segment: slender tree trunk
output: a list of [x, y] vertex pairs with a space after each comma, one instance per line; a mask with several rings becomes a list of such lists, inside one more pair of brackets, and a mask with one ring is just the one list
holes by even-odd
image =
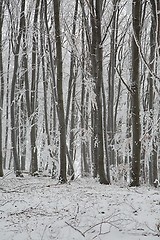
[[87, 157], [88, 155], [87, 151], [88, 151], [85, 134], [86, 129], [88, 126], [86, 114], [87, 114], [87, 110], [86, 112], [88, 102], [87, 101], [87, 95], [85, 87], [85, 55], [86, 57], [85, 50], [85, 43], [84, 20], [82, 17], [82, 67], [81, 65], [82, 71], [82, 75], [81, 92], [81, 174], [85, 176], [85, 175], [89, 174], [89, 166]]
[[84, 20], [82, 16], [82, 35], [81, 33], [82, 41], [82, 76], [81, 74], [82, 78], [81, 95], [81, 173], [82, 177], [84, 173], [84, 167], [85, 155], [85, 151], [84, 134], [84, 110], [85, 94], [85, 79], [84, 75], [85, 67], [85, 42], [84, 35], [85, 37], [84, 32]]
[[3, 104], [4, 89], [4, 85], [3, 68], [3, 64], [2, 49], [3, 51], [2, 46], [2, 34], [3, 18], [3, 0], [0, 3], [0, 79], [1, 83], [0, 87], [1, 85], [0, 92], [0, 177], [3, 177], [3, 162], [2, 145], [2, 120]]
[[[22, 171], [25, 170], [26, 160], [26, 125], [27, 115], [25, 98], [24, 96], [21, 96], [20, 101], [18, 121], [19, 136], [18, 138], [19, 142], [18, 146], [19, 146], [20, 166], [20, 168]], [[24, 90], [24, 86], [25, 78], [23, 75], [19, 80], [19, 88], [22, 92]]]
[[[90, 14], [92, 31], [91, 36], [92, 36], [90, 45], [89, 46], [90, 53], [91, 57], [91, 62], [92, 68], [91, 68], [93, 80], [93, 90], [96, 96], [96, 90], [97, 72], [97, 61], [96, 56], [97, 52], [97, 45], [96, 20], [95, 5], [93, 0], [90, 0], [91, 7]], [[97, 112], [97, 107], [95, 103], [94, 102], [94, 98], [91, 103], [91, 124], [93, 131], [91, 139], [91, 153], [92, 159], [93, 173], [93, 177], [96, 178], [98, 174], [98, 142], [97, 135], [98, 129]]]
[[70, 68], [70, 73], [68, 87], [67, 105], [66, 108], [66, 132], [67, 130], [69, 118], [69, 114], [71, 99], [71, 95], [73, 86], [73, 82], [75, 73], [75, 55], [74, 51], [75, 47], [75, 40], [76, 26], [78, 11], [78, 0], [76, 0], [75, 3], [75, 7], [73, 21], [72, 36], [71, 34], [72, 44], [73, 45], [71, 51]]
[[17, 174], [21, 173], [20, 172], [20, 161], [17, 150], [17, 140], [16, 133], [15, 116], [15, 103], [14, 99], [15, 93], [15, 88], [17, 76], [18, 66], [18, 52], [16, 52], [16, 54], [14, 58], [14, 70], [12, 79], [11, 92], [11, 107], [10, 111], [11, 115], [11, 136], [12, 148], [14, 160], [14, 169]]
[[34, 15], [34, 20], [33, 25], [34, 23], [34, 29], [32, 41], [32, 71], [31, 90], [31, 131], [30, 135], [31, 143], [31, 172], [32, 174], [38, 170], [37, 148], [36, 143], [37, 128], [36, 123], [36, 112], [35, 114], [36, 106], [36, 100], [37, 102], [36, 94], [37, 88], [36, 90], [37, 82], [37, 78], [36, 76], [38, 75], [37, 70], [37, 47], [38, 43], [37, 34], [37, 25], [39, 9], [40, 4], [40, 0], [37, 0], [36, 3]]
[[42, 76], [43, 82], [44, 100], [44, 121], [45, 129], [47, 140], [47, 144], [49, 148], [50, 157], [51, 157], [53, 161], [54, 155], [54, 154], [52, 150], [51, 149], [51, 145], [49, 128], [48, 117], [48, 106], [47, 101], [48, 103], [48, 97], [47, 93], [48, 88], [47, 73], [47, 66], [45, 64], [45, 52], [44, 48], [45, 44], [44, 23], [44, 11], [43, 13], [44, 8], [43, 4], [41, 4], [41, 8], [40, 19], [41, 19], [40, 26], [41, 27], [40, 36], [41, 53], [42, 67]]
[[[28, 60], [27, 45], [28, 47], [27, 40], [27, 36], [26, 21], [25, 14], [24, 17], [24, 23], [22, 39], [22, 70], [24, 73], [24, 75], [22, 75], [22, 79], [20, 81], [23, 83], [25, 91], [25, 101], [23, 96], [21, 99], [21, 113], [20, 113], [22, 120], [24, 124], [23, 126], [20, 126], [20, 134], [22, 137], [20, 140], [22, 148], [21, 165], [21, 169], [24, 170], [25, 170], [26, 160], [26, 136], [27, 128], [26, 130], [27, 117], [29, 121], [30, 120], [31, 114], [30, 98], [29, 89], [29, 85], [28, 66]], [[24, 114], [21, 114], [22, 113]]]
[[115, 83], [115, 70], [116, 64], [117, 46], [117, 42], [118, 22], [118, 16], [119, 14], [117, 10], [119, 10], [118, 5], [119, 0], [113, 0], [113, 13], [112, 28], [111, 35], [110, 60], [109, 64], [108, 81], [108, 122], [107, 126], [108, 140], [108, 153], [110, 161], [110, 164], [115, 165], [116, 163], [115, 155], [113, 147], [114, 143], [115, 126], [114, 119], [114, 107]]
[[140, 174], [140, 157], [141, 149], [140, 134], [141, 130], [140, 119], [140, 105], [139, 107], [140, 102], [139, 97], [140, 99], [139, 92], [140, 77], [139, 68], [139, 64], [140, 60], [139, 51], [138, 45], [140, 44], [140, 40], [141, 20], [140, 22], [141, 16], [140, 17], [141, 9], [141, 1], [139, 0], [133, 0], [132, 3], [132, 11], [133, 27], [132, 48], [132, 87], [131, 85], [132, 93], [132, 109], [131, 107], [132, 115], [132, 160], [131, 181], [131, 186], [139, 186], [140, 184], [139, 180]]
[[60, 172], [59, 179], [61, 183], [65, 183], [67, 181], [66, 174], [66, 128], [64, 112], [63, 95], [63, 90], [62, 83], [63, 79], [62, 68], [62, 50], [61, 41], [60, 22], [60, 18], [59, 20], [60, 14], [60, 2], [59, 0], [55, 0], [53, 1], [54, 11], [55, 31], [56, 46], [57, 66], [57, 87], [58, 107], [58, 118], [59, 122], [60, 140]]
[[23, 28], [24, 28], [24, 22], [25, 4], [25, 0], [22, 0], [21, 3], [21, 10], [20, 19], [19, 30], [17, 38], [17, 42], [13, 48], [14, 56], [14, 64], [12, 81], [11, 86], [10, 110], [11, 118], [11, 138], [12, 146], [14, 161], [14, 169], [16, 173], [17, 176], [21, 175], [20, 166], [20, 161], [17, 150], [17, 138], [16, 133], [15, 114], [15, 90], [17, 79], [18, 72], [19, 56], [20, 46]]
[[25, 92], [26, 104], [28, 119], [30, 119], [31, 115], [31, 108], [30, 99], [29, 88], [29, 84], [28, 67], [28, 62], [27, 45], [27, 33], [26, 24], [26, 20], [24, 17], [24, 21], [23, 38], [23, 43], [22, 48], [23, 60], [22, 58], [23, 64], [24, 76], [25, 88]]
[[[54, 156], [57, 161], [58, 157], [58, 149], [57, 151], [59, 144], [59, 140], [56, 139], [57, 135], [56, 137], [57, 128], [56, 130], [57, 125], [57, 121], [58, 109], [57, 103], [58, 101], [56, 80], [55, 75], [54, 68], [54, 64], [52, 52], [52, 46], [51, 42], [49, 29], [47, 15], [47, 2], [46, 0], [42, 0], [42, 3], [41, 3], [44, 7], [44, 18], [46, 29], [48, 46], [49, 56], [49, 60], [48, 69], [50, 66], [50, 72], [52, 80], [51, 82], [52, 94], [53, 106], [52, 104], [53, 112], [53, 128], [51, 128], [51, 131], [53, 131], [53, 134], [55, 141], [54, 145], [55, 144], [57, 148], [54, 152]], [[56, 114], [57, 112], [57, 116]]]
[[[4, 149], [5, 147], [4, 160], [4, 169], [6, 169], [7, 161], [7, 150], [8, 140], [9, 136], [8, 138], [9, 128], [9, 87], [8, 89], [9, 83], [9, 75], [10, 71], [11, 57], [11, 41], [9, 41], [8, 53], [7, 68], [7, 74], [6, 81], [7, 85], [6, 90], [6, 112], [5, 110], [6, 118], [6, 123], [5, 138]], [[9, 38], [10, 34], [10, 32], [8, 35]], [[11, 150], [10, 153], [11, 155]]]
[[[127, 143], [127, 153], [128, 153], [125, 159], [125, 163], [129, 165], [127, 166], [131, 166], [132, 159], [131, 156], [131, 130], [132, 121], [131, 116], [131, 97], [132, 97], [129, 92], [127, 95], [127, 109], [126, 124], [126, 139], [128, 140]], [[128, 172], [129, 178], [130, 180], [131, 172], [131, 171]]]
[[97, 43], [97, 73], [96, 92], [97, 111], [98, 113], [98, 163], [99, 177], [100, 183], [105, 184], [109, 184], [109, 182], [106, 178], [105, 176], [104, 165], [104, 148], [103, 137], [102, 110], [102, 92], [103, 72], [103, 53], [101, 43], [101, 16], [102, 12], [101, 9], [102, 5], [102, 1], [98, 0], [96, 0], [96, 20], [97, 26], [96, 30], [97, 34], [96, 33]]
[[102, 91], [103, 107], [103, 120], [104, 136], [104, 145], [105, 149], [106, 163], [106, 168], [107, 178], [109, 183], [111, 182], [110, 175], [110, 163], [108, 153], [108, 146], [107, 131], [107, 123], [106, 118], [107, 114], [106, 109], [106, 98], [105, 94], [104, 83], [102, 83]]
[[[2, 146], [2, 110], [0, 110], [0, 177], [3, 177], [3, 161]], [[2, 101], [0, 96], [0, 109], [2, 105]]]
[[[150, 39], [150, 67], [151, 73], [150, 71], [147, 81], [148, 79], [149, 91], [149, 100], [148, 98], [149, 104], [150, 122], [149, 129], [149, 133], [151, 137], [152, 135], [152, 148], [150, 158], [150, 167], [149, 171], [150, 175], [150, 184], [154, 184], [155, 179], [158, 179], [158, 157], [157, 159], [158, 153], [158, 137], [153, 134], [152, 133], [153, 126], [154, 122], [153, 116], [154, 110], [154, 98], [155, 94], [154, 87], [154, 81], [155, 81], [154, 77], [152, 73], [154, 73], [156, 69], [157, 54], [156, 50], [156, 46], [159, 47], [160, 45], [160, 39], [159, 41], [160, 33], [160, 17], [158, 13], [160, 10], [160, 3], [158, 0], [154, 1], [150, 0], [152, 9], [152, 14], [151, 18], [152, 24], [151, 22]], [[158, 53], [159, 55], [159, 50]]]
[[[74, 128], [75, 130], [76, 115], [75, 102], [76, 86], [76, 80], [77, 76], [74, 76], [73, 90], [72, 94], [72, 98], [71, 113], [70, 127], [69, 148], [69, 153], [71, 162], [70, 161], [69, 163], [68, 170], [68, 174], [72, 177], [72, 181], [74, 178], [74, 173], [73, 169], [74, 170], [73, 166], [74, 158], [75, 145], [74, 143], [75, 137]], [[72, 163], [72, 165], [70, 164], [71, 163]]]
[[[67, 155], [69, 158], [68, 172], [71, 177], [72, 175], [72, 181], [74, 178], [74, 171], [73, 162], [74, 138], [74, 134], [72, 130], [73, 126], [74, 128], [75, 120], [74, 122], [75, 116], [75, 99], [76, 81], [76, 64], [75, 59], [76, 61], [75, 54], [75, 50], [74, 52], [75, 46], [75, 39], [76, 27], [78, 11], [78, 4], [79, 6], [78, 0], [76, 0], [75, 3], [74, 13], [73, 22], [72, 33], [71, 37], [72, 43], [71, 49], [70, 64], [70, 73], [68, 85], [67, 103], [66, 110], [66, 132], [67, 132], [69, 120], [70, 111], [71, 101], [71, 96], [72, 98], [71, 119], [71, 126], [70, 137], [69, 142], [70, 140], [70, 145], [69, 150]], [[73, 113], [72, 111], [73, 109]]]

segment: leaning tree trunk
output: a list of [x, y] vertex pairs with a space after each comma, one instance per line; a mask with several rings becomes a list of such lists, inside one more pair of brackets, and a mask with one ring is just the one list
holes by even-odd
[[140, 184], [139, 180], [140, 172], [140, 154], [141, 150], [140, 135], [140, 121], [139, 90], [139, 84], [140, 80], [139, 67], [140, 58], [139, 54], [140, 34], [140, 30], [141, 30], [140, 26], [140, 22], [141, 16], [140, 18], [141, 6], [141, 1], [139, 0], [133, 0], [132, 3], [132, 12], [133, 26], [132, 47], [132, 83], [131, 87], [132, 91], [132, 105], [131, 109], [132, 113], [132, 159], [131, 180], [131, 186], [139, 186]]
[[62, 82], [63, 78], [62, 69], [62, 50], [61, 41], [60, 22], [59, 16], [60, 8], [60, 2], [59, 0], [55, 0], [53, 1], [54, 11], [55, 31], [56, 46], [57, 66], [57, 83], [58, 111], [59, 128], [60, 134], [60, 172], [59, 179], [61, 183], [65, 183], [67, 181], [66, 174], [66, 129], [64, 112], [63, 97], [63, 91]]

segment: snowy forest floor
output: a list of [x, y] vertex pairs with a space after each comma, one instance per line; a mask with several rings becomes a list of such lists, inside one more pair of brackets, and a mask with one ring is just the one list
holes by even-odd
[[107, 186], [101, 185], [95, 180], [89, 178], [79, 179], [64, 185], [57, 184], [57, 181], [47, 177], [31, 177], [26, 175], [24, 178], [16, 178], [12, 174], [0, 179], [0, 240], [52, 240], [56, 239], [61, 240], [92, 240], [90, 239], [101, 240], [153, 240], [160, 239], [160, 188], [155, 189], [149, 186], [143, 186], [135, 188], [130, 188], [126, 186], [114, 185]]

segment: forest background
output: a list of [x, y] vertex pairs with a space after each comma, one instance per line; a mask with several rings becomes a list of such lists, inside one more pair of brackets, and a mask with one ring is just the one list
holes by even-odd
[[24, 170], [34, 174], [41, 169], [53, 169], [52, 177], [57, 174], [62, 183], [66, 183], [68, 175], [72, 180], [76, 175], [85, 176], [91, 175], [99, 179], [100, 183], [107, 184], [116, 181], [128, 182], [132, 186], [137, 186], [143, 183], [153, 184], [159, 176], [160, 162], [160, 81], [159, 73], [160, 35], [160, 2], [156, 0], [141, 1], [137, 0], [130, 1], [116, 0], [109, 1], [105, 0], [56, 0], [52, 1], [42, 0], [29, 1], [21, 0], [0, 0], [0, 7], [0, 134], [0, 176], [3, 177], [3, 169], [13, 169], [18, 177]]

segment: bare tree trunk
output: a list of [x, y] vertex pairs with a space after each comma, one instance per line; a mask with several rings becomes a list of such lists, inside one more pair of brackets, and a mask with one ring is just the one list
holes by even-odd
[[75, 99], [76, 81], [77, 76], [76, 69], [76, 64], [75, 59], [76, 61], [75, 54], [75, 39], [76, 27], [78, 11], [78, 4], [79, 6], [78, 0], [76, 0], [75, 3], [74, 15], [73, 20], [72, 34], [71, 36], [72, 44], [71, 48], [70, 65], [70, 73], [68, 85], [67, 103], [66, 110], [66, 133], [68, 129], [68, 127], [69, 119], [71, 103], [71, 95], [72, 97], [71, 119], [71, 124], [70, 137], [69, 142], [70, 140], [70, 145], [69, 150], [67, 155], [69, 159], [68, 172], [71, 177], [72, 175], [72, 181], [74, 178], [74, 170], [73, 163], [74, 139], [74, 134], [72, 130], [73, 126], [74, 128], [75, 123], [74, 118], [75, 120]]
[[66, 174], [66, 128], [64, 112], [63, 95], [63, 90], [62, 83], [63, 79], [62, 68], [62, 50], [61, 41], [60, 22], [59, 16], [60, 10], [60, 2], [59, 0], [55, 0], [53, 1], [54, 11], [55, 31], [56, 46], [57, 66], [57, 83], [58, 111], [59, 128], [60, 134], [60, 172], [59, 179], [61, 183], [65, 183], [67, 181]]
[[[25, 170], [26, 158], [26, 123], [27, 117], [26, 104], [25, 97], [23, 96], [21, 96], [19, 101], [20, 101], [19, 107], [18, 108], [18, 112], [19, 112], [17, 117], [18, 117], [17, 121], [18, 129], [18, 145], [19, 149], [20, 163], [20, 168], [22, 171]], [[21, 92], [25, 89], [24, 87], [25, 81], [25, 77], [26, 76], [22, 75], [19, 80], [19, 89]]]
[[24, 20], [25, 4], [25, 0], [22, 0], [21, 3], [21, 9], [19, 29], [17, 40], [17, 44], [16, 42], [14, 47], [13, 45], [14, 61], [14, 67], [12, 80], [11, 87], [10, 109], [11, 115], [11, 138], [12, 146], [14, 161], [14, 169], [16, 173], [17, 176], [21, 175], [20, 166], [20, 161], [17, 150], [17, 143], [16, 134], [15, 115], [15, 88], [17, 79], [18, 69], [19, 57], [20, 45], [21, 41], [22, 33], [24, 26]]
[[84, 126], [85, 122], [84, 117], [85, 119], [84, 113], [85, 115], [84, 110], [85, 94], [85, 79], [84, 75], [85, 67], [85, 42], [84, 35], [85, 37], [84, 32], [84, 20], [82, 16], [82, 35], [81, 33], [82, 41], [82, 78], [81, 95], [81, 174], [83, 177], [84, 173], [84, 163], [86, 155], [85, 152], [84, 134]]
[[103, 72], [103, 53], [101, 43], [101, 20], [102, 8], [101, 10], [102, 5], [102, 1], [98, 0], [96, 0], [96, 20], [97, 26], [96, 30], [97, 46], [97, 73], [96, 92], [97, 111], [98, 115], [98, 154], [98, 163], [99, 177], [100, 183], [105, 184], [109, 184], [109, 182], [106, 178], [104, 168], [104, 148], [103, 137], [102, 110], [102, 92]]
[[88, 146], [87, 146], [85, 134], [86, 128], [88, 128], [88, 123], [86, 113], [87, 115], [87, 111], [86, 111], [88, 104], [87, 100], [87, 96], [85, 84], [85, 55], [86, 57], [85, 50], [85, 43], [84, 20], [82, 17], [82, 76], [81, 93], [81, 174], [85, 176], [85, 175], [89, 174], [89, 170], [88, 157], [87, 159], [88, 153]]
[[37, 148], [36, 143], [37, 128], [36, 125], [36, 112], [35, 114], [36, 106], [36, 90], [37, 92], [36, 86], [37, 84], [36, 71], [38, 67], [37, 66], [37, 47], [38, 43], [37, 34], [37, 27], [36, 27], [38, 19], [39, 8], [40, 4], [40, 0], [37, 0], [36, 3], [34, 15], [34, 29], [32, 41], [32, 73], [31, 92], [31, 131], [30, 135], [31, 143], [31, 172], [32, 174], [38, 170]]
[[73, 84], [74, 77], [75, 73], [74, 74], [75, 70], [75, 51], [74, 53], [75, 45], [75, 40], [76, 26], [78, 11], [78, 0], [76, 0], [75, 3], [75, 7], [73, 21], [72, 36], [71, 34], [72, 44], [74, 46], [70, 47], [72, 48], [71, 51], [70, 68], [70, 73], [68, 87], [67, 103], [66, 110], [66, 130], [67, 130], [69, 118], [69, 113], [71, 100], [71, 96]]
[[47, 139], [47, 143], [49, 148], [50, 158], [51, 156], [53, 162], [54, 157], [54, 153], [51, 149], [51, 144], [50, 135], [48, 119], [48, 94], [47, 96], [48, 88], [48, 81], [47, 70], [48, 72], [47, 65], [45, 63], [45, 47], [44, 49], [45, 43], [45, 25], [44, 27], [45, 22], [45, 18], [44, 16], [45, 12], [43, 11], [44, 9], [43, 3], [42, 5], [41, 3], [40, 22], [41, 20], [40, 25], [41, 29], [40, 34], [40, 39], [41, 51], [42, 69], [43, 88], [44, 94], [44, 122], [46, 135]]
[[[154, 98], [155, 94], [154, 87], [154, 77], [152, 73], [154, 73], [156, 69], [157, 54], [156, 50], [156, 46], [159, 47], [160, 45], [160, 39], [159, 41], [160, 33], [160, 18], [158, 12], [159, 14], [160, 8], [160, 3], [158, 0], [154, 1], [150, 0], [152, 9], [152, 14], [151, 18], [152, 24], [151, 22], [150, 39], [150, 67], [151, 73], [150, 71], [147, 81], [148, 79], [149, 91], [149, 97], [148, 101], [150, 117], [149, 133], [152, 138], [152, 148], [150, 158], [150, 167], [149, 171], [150, 175], [150, 184], [154, 184], [155, 179], [158, 179], [158, 137], [153, 134], [152, 135], [152, 130], [154, 122], [153, 116], [154, 110]], [[159, 56], [159, 52], [158, 50], [158, 54]]]
[[[73, 165], [74, 159], [75, 145], [74, 141], [75, 139], [75, 133], [74, 133], [76, 118], [76, 113], [75, 102], [76, 86], [76, 80], [77, 76], [74, 76], [73, 90], [72, 95], [71, 113], [70, 127], [69, 142], [69, 154], [70, 160], [68, 168], [68, 173], [72, 180], [74, 179], [74, 170]], [[72, 166], [71, 164], [72, 162]]]
[[140, 157], [141, 150], [140, 133], [141, 129], [140, 120], [140, 109], [139, 103], [140, 105], [139, 94], [140, 75], [139, 72], [139, 60], [140, 62], [139, 50], [138, 45], [140, 44], [140, 40], [141, 20], [140, 22], [141, 16], [140, 17], [141, 9], [141, 1], [137, 0], [133, 0], [132, 3], [132, 9], [133, 27], [132, 48], [132, 87], [131, 85], [132, 93], [132, 109], [131, 107], [132, 115], [132, 160], [131, 181], [131, 186], [139, 186], [140, 184], [139, 180], [140, 172]]
[[23, 36], [22, 53], [23, 54], [22, 61], [23, 61], [22, 64], [24, 72], [24, 76], [25, 88], [25, 92], [26, 104], [28, 119], [30, 119], [31, 113], [30, 99], [29, 90], [29, 84], [28, 67], [28, 62], [27, 45], [27, 37], [26, 20], [24, 15], [24, 21]]
[[106, 163], [106, 168], [107, 178], [109, 183], [111, 182], [110, 175], [110, 163], [108, 153], [108, 146], [107, 131], [107, 126], [106, 115], [107, 117], [106, 108], [106, 98], [105, 94], [104, 83], [102, 83], [102, 90], [103, 106], [103, 120], [104, 136], [104, 145], [105, 149]]
[[53, 99], [52, 110], [51, 116], [53, 116], [53, 128], [50, 124], [50, 131], [53, 131], [53, 136], [55, 140], [54, 143], [56, 146], [55, 150], [54, 151], [54, 157], [56, 161], [58, 160], [58, 156], [59, 138], [57, 141], [57, 138], [56, 133], [58, 132], [57, 129], [57, 120], [58, 110], [57, 101], [58, 103], [57, 88], [56, 79], [55, 75], [54, 64], [52, 50], [52, 46], [51, 42], [49, 29], [47, 15], [47, 6], [48, 8], [47, 2], [46, 0], [42, 0], [42, 3], [41, 3], [44, 7], [44, 19], [46, 28], [48, 47], [49, 54], [49, 58], [48, 69], [50, 68], [50, 72], [52, 80], [51, 82], [52, 94], [52, 101]]
[[[97, 72], [97, 62], [96, 58], [97, 50], [97, 41], [96, 24], [95, 9], [95, 5], [93, 0], [90, 0], [91, 7], [90, 14], [92, 31], [91, 36], [92, 36], [91, 41], [92, 42], [87, 44], [90, 44], [89, 47], [91, 58], [91, 66], [93, 81], [93, 90], [96, 96], [96, 90]], [[91, 151], [93, 170], [93, 177], [96, 178], [98, 174], [98, 147], [97, 140], [98, 142], [97, 135], [98, 130], [97, 111], [97, 107], [95, 103], [94, 105], [94, 99], [92, 103], [91, 101], [91, 124], [93, 131], [91, 139]]]
[[110, 161], [110, 165], [111, 164], [115, 165], [116, 163], [115, 155], [113, 147], [114, 143], [115, 126], [114, 117], [114, 108], [115, 82], [115, 73], [117, 50], [117, 40], [118, 24], [119, 10], [118, 3], [119, 5], [119, 0], [113, 0], [113, 10], [112, 29], [111, 34], [110, 53], [109, 71], [108, 74], [108, 122], [107, 126], [108, 140], [108, 153]]
[[24, 102], [24, 97], [21, 98], [21, 111], [23, 114], [19, 113], [22, 115], [21, 117], [24, 124], [24, 126], [20, 126], [20, 136], [23, 136], [18, 140], [20, 140], [22, 148], [22, 156], [20, 157], [21, 159], [21, 169], [24, 170], [25, 170], [26, 160], [26, 131], [26, 124], [27, 116], [30, 121], [31, 113], [30, 99], [29, 90], [29, 84], [28, 67], [28, 63], [27, 42], [27, 32], [28, 32], [26, 28], [26, 19], [24, 15], [24, 22], [22, 40], [22, 70], [24, 73], [24, 75], [22, 75], [22, 80], [21, 80], [23, 83], [25, 91], [25, 100]]
[[3, 0], [0, 3], [0, 77], [1, 83], [0, 87], [1, 85], [0, 92], [0, 177], [3, 177], [3, 161], [2, 144], [2, 119], [3, 105], [4, 89], [4, 85], [3, 68], [3, 64], [2, 49], [3, 51], [2, 46], [2, 34], [3, 18]]
[[[2, 110], [0, 110], [0, 177], [3, 177], [3, 161], [2, 146]], [[2, 105], [2, 101], [0, 96], [0, 109]]]
[[[7, 83], [6, 90], [6, 110], [5, 112], [6, 116], [5, 121], [6, 119], [6, 124], [5, 137], [5, 141], [4, 146], [5, 150], [4, 155], [4, 159], [3, 166], [4, 164], [4, 169], [6, 169], [7, 161], [7, 148], [9, 136], [8, 132], [9, 134], [9, 86], [8, 88], [9, 84], [9, 74], [10, 70], [11, 58], [11, 39], [9, 42], [8, 53], [7, 66], [7, 70], [6, 85]], [[8, 38], [10, 35], [10, 33], [8, 33]], [[12, 154], [11, 152], [10, 150], [10, 154]]]

